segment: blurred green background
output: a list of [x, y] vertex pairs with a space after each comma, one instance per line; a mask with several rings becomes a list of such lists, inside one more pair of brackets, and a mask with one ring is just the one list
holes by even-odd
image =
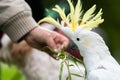
[[25, 80], [25, 79], [21, 72], [20, 73], [20, 69], [19, 71], [18, 68], [14, 65], [8, 65], [4, 63], [0, 62], [0, 80]]
[[[101, 37], [102, 35], [104, 39], [109, 48], [111, 53], [116, 60], [120, 63], [120, 0], [81, 0], [83, 4], [83, 9], [87, 10], [88, 9], [94, 5], [95, 3], [97, 6], [97, 10], [95, 11], [98, 11], [101, 7], [103, 10], [103, 17], [105, 20], [103, 24], [101, 24], [99, 28], [102, 30], [102, 33], [100, 33]], [[46, 15], [54, 15], [54, 17], [56, 17], [59, 15], [55, 15], [53, 14], [55, 13], [51, 12], [46, 13], [45, 8], [50, 9], [56, 4], [59, 4], [63, 6], [66, 6], [66, 8], [68, 8], [67, 5], [66, 4], [66, 0], [26, 0], [29, 4], [31, 7], [33, 12], [33, 16], [35, 19], [37, 21], [44, 17]], [[21, 73], [14, 65], [10, 67], [9, 66], [2, 63], [1, 66], [0, 76], [0, 80], [24, 80], [24, 78]], [[71, 1], [75, 2], [78, 0], [73, 0]]]

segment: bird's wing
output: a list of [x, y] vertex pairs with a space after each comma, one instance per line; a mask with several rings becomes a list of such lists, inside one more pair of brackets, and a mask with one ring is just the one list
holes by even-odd
[[120, 76], [120, 73], [112, 72], [105, 69], [96, 69], [98, 70], [94, 70], [88, 73], [87, 80], [119, 80], [120, 78], [119, 74]]

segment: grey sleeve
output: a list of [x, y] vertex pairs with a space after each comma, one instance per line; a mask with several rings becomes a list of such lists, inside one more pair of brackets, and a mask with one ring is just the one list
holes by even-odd
[[20, 39], [30, 31], [36, 26], [38, 25], [35, 21], [32, 16], [31, 9], [27, 3], [23, 0], [0, 0], [0, 30], [4, 31], [3, 32], [7, 33], [7, 34], [11, 39], [13, 42], [16, 42]]

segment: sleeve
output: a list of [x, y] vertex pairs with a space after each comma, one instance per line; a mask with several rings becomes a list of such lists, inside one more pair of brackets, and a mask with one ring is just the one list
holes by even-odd
[[33, 19], [30, 7], [29, 6], [24, 0], [0, 0], [0, 30], [1, 30], [6, 33], [7, 33], [7, 34], [11, 39], [13, 42], [17, 42], [25, 35], [35, 27], [38, 26], [38, 25], [34, 19]]

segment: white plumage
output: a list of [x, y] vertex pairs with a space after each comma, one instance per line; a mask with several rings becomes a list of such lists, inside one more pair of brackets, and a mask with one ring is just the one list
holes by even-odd
[[84, 28], [79, 27], [75, 32], [71, 32], [73, 31], [69, 28], [67, 27], [61, 27], [63, 28], [59, 28], [69, 37], [73, 40], [78, 47], [82, 56], [83, 56], [83, 60], [86, 68], [87, 74], [86, 80], [120, 80], [120, 66], [117, 62], [111, 55], [108, 48], [105, 43], [103, 39], [102, 38], [101, 36], [96, 33], [92, 31], [87, 30]]

